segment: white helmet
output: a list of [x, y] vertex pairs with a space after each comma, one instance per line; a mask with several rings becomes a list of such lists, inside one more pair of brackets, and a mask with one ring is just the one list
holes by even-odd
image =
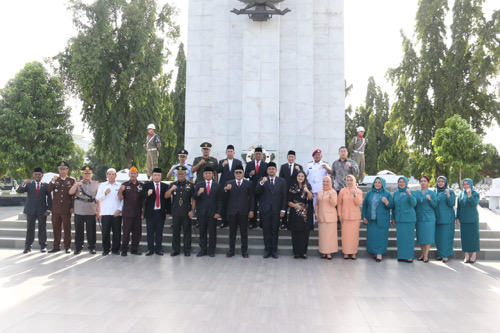
[[151, 129], [155, 130], [156, 129], [154, 124], [149, 124], [147, 128], [147, 129]]
[[365, 130], [363, 126], [359, 126], [359, 128], [358, 126], [356, 131], [358, 132], [362, 131], [365, 132]]

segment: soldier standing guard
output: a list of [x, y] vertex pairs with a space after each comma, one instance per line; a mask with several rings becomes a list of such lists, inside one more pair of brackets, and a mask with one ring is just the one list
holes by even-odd
[[176, 168], [177, 180], [171, 184], [169, 189], [165, 194], [165, 199], [171, 199], [171, 208], [173, 223], [173, 234], [172, 247], [173, 251], [170, 256], [176, 256], [180, 254], [180, 239], [181, 227], [182, 227], [184, 239], [183, 238], [184, 252], [184, 256], [190, 256], [191, 246], [191, 220], [194, 215], [195, 202], [192, 200], [194, 192], [194, 185], [186, 180], [186, 175], [188, 168], [184, 166], [177, 166]]
[[97, 206], [96, 197], [99, 186], [99, 182], [92, 180], [93, 170], [90, 166], [86, 165], [82, 169], [82, 174], [83, 180], [77, 182], [73, 184], [68, 193], [75, 196], [74, 209], [75, 216], [74, 220], [75, 226], [75, 255], [80, 254], [84, 243], [84, 229], [86, 226], [87, 241], [90, 254], [96, 254], [95, 248], [96, 242], [96, 222]]
[[159, 150], [161, 147], [161, 143], [160, 139], [158, 135], [154, 133], [155, 128], [155, 124], [149, 124], [147, 128], [148, 132], [148, 136], [146, 138], [146, 142], [145, 146], [147, 153], [147, 173], [148, 177], [151, 177], [153, 169], [158, 167], [158, 162]]
[[118, 195], [118, 199], [123, 201], [123, 208], [122, 212], [123, 228], [122, 237], [121, 256], [127, 256], [130, 235], [132, 232], [131, 254], [138, 255], [143, 254], [138, 249], [142, 232], [142, 220], [144, 217], [144, 211], [142, 199], [140, 194], [142, 190], [143, 183], [137, 180], [138, 174], [138, 170], [134, 165], [129, 171], [129, 176], [130, 180], [121, 185]]
[[62, 229], [64, 229], [64, 245], [66, 253], [71, 253], [71, 214], [73, 213], [74, 201], [74, 197], [68, 193], [75, 182], [75, 179], [67, 176], [69, 171], [69, 164], [62, 160], [58, 165], [59, 176], [54, 176], [52, 180], [49, 184], [47, 190], [53, 196], [52, 207], [52, 221], [54, 238], [53, 247], [48, 253], [52, 253], [60, 251], [61, 235]]
[[218, 177], [216, 170], [217, 170], [218, 162], [216, 158], [210, 156], [210, 152], [212, 147], [212, 144], [208, 142], [203, 142], [200, 146], [202, 149], [202, 156], [196, 157], [193, 163], [192, 170], [191, 168], [192, 173], [196, 172], [196, 182], [204, 181], [203, 175], [206, 167], [212, 168], [213, 172], [215, 181], [217, 181]]
[[364, 127], [360, 126], [357, 129], [358, 136], [353, 137], [348, 147], [352, 158], [358, 166], [359, 170], [358, 176], [359, 184], [363, 184], [363, 181], [365, 169], [365, 157], [364, 153], [366, 146], [366, 140], [363, 136], [365, 131]]

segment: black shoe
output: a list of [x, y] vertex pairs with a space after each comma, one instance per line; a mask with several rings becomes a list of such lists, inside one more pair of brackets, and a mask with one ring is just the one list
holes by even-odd
[[79, 255], [81, 252], [81, 250], [75, 250], [74, 253], [75, 255]]
[[155, 254], [158, 255], [163, 256], [164, 255], [163, 251], [155, 251]]
[[222, 229], [228, 226], [228, 224], [224, 222], [223, 221], [219, 227], [221, 229]]
[[298, 259], [302, 256], [299, 255], [294, 255], [294, 259]]
[[215, 257], [215, 254], [212, 252], [207, 255], [210, 257]]
[[52, 248], [49, 252], [48, 250], [48, 253], [55, 253], [60, 251], [60, 249], [53, 248], [53, 250]]
[[275, 260], [276, 259], [278, 258], [278, 254], [276, 252], [272, 252], [272, 256]]
[[146, 256], [150, 256], [154, 254], [154, 251], [148, 251], [146, 254]]
[[122, 251], [121, 254], [121, 256], [127, 256], [127, 251]]
[[268, 258], [271, 256], [271, 253], [267, 252], [263, 255], [263, 258], [267, 259]]
[[31, 253], [31, 248], [25, 248], [23, 252], [25, 254], [29, 253], [30, 251]]
[[39, 251], [42, 253], [46, 253], [47, 252], [46, 248], [43, 248]]
[[186, 251], [185, 253], [184, 251], [184, 255], [187, 257], [189, 257], [191, 255], [190, 252]]
[[376, 258], [375, 260], [376, 262], [380, 262], [383, 260], [380, 258]]
[[285, 224], [281, 224], [280, 229], [283, 230], [287, 229], [287, 226]]
[[65, 251], [65, 253], [69, 254], [70, 252], [71, 254], [71, 249], [70, 248], [66, 248]]
[[207, 254], [207, 252], [204, 252], [202, 251], [196, 254], [198, 255], [195, 256], [200, 257], [208, 255]]
[[137, 250], [133, 250], [132, 249], [131, 254], [136, 255], [142, 255], [142, 252], [141, 252]]
[[243, 254], [242, 252], [242, 257], [245, 258], [249, 258], [249, 257], [248, 253], [244, 252]]
[[112, 254], [116, 255], [120, 255], [120, 252], [118, 251], [112, 251]]
[[256, 223], [251, 223], [248, 228], [251, 229], [255, 229], [256, 227]]
[[93, 254], [92, 255], [96, 254], [96, 253], [95, 249], [90, 249], [89, 252], [89, 254]]
[[106, 256], [109, 255], [109, 251], [103, 251], [102, 254], [102, 256]]
[[226, 257], [229, 258], [233, 257], [235, 254], [233, 251], [229, 251], [228, 253], [227, 251]]
[[180, 253], [178, 252], [173, 252], [169, 255], [172, 257], [178, 256]]

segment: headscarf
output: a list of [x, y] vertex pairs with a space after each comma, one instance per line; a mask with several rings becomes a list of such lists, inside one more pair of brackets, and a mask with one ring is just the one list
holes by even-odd
[[[384, 192], [385, 190], [386, 183], [385, 179], [380, 177], [376, 177], [372, 185], [372, 187], [371, 191], [378, 193]], [[382, 186], [379, 190], [375, 189], [374, 184], [377, 179], [381, 180]]]
[[328, 185], [326, 185], [326, 189], [324, 183], [323, 186], [323, 191], [325, 192], [333, 189], [332, 186], [331, 178], [330, 176], [326, 176], [323, 178], [323, 182], [326, 178], [328, 181]]
[[465, 190], [463, 186], [465, 181], [467, 181], [470, 187], [472, 193], [474, 191], [473, 188], [473, 180], [469, 178], [465, 178], [467, 179], [463, 179], [462, 182], [462, 188], [464, 193], [465, 191]]
[[[444, 192], [448, 187], [448, 181], [446, 177], [444, 176], [439, 176], [436, 181], [436, 188], [438, 193], [440, 192]], [[438, 186], [438, 182], [441, 177], [443, 179], [445, 183], [444, 187], [440, 187]]]
[[[352, 178], [353, 182], [353, 184], [352, 188], [357, 188], [356, 181], [356, 179], [354, 175], [350, 174], [346, 176], [346, 181], [348, 177], [349, 178]], [[347, 185], [347, 181], [346, 183], [346, 187], [348, 187]]]
[[[401, 176], [398, 180], [398, 191], [401, 192], [406, 192], [406, 191], [408, 188], [408, 181], [407, 177], [403, 176]], [[401, 189], [399, 186], [399, 182], [402, 178], [404, 180], [406, 184], [404, 189]]]
[[[372, 185], [372, 189], [371, 190], [373, 193], [371, 201], [371, 214], [370, 216], [372, 220], [376, 220], [377, 216], [376, 214], [378, 205], [381, 200], [382, 194], [385, 190], [385, 186], [386, 184], [385, 179], [384, 179], [380, 177], [376, 177]], [[381, 182], [383, 186], [381, 188], [377, 190], [374, 186], [375, 182], [378, 178]]]

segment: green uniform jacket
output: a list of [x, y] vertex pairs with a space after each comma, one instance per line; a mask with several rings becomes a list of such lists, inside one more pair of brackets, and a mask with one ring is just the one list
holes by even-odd
[[479, 223], [479, 217], [477, 208], [480, 198], [479, 193], [473, 190], [473, 181], [470, 179], [465, 179], [462, 181], [468, 181], [470, 185], [472, 192], [471, 197], [468, 197], [467, 193], [464, 191], [461, 192], [458, 197], [457, 212], [456, 218], [460, 220], [460, 223]]
[[[436, 222], [436, 214], [434, 209], [437, 207], [437, 198], [435, 192], [427, 189], [424, 195], [421, 190], [415, 191], [414, 193], [416, 197], [417, 201], [416, 212], [418, 222]], [[427, 194], [431, 196], [431, 200], [428, 200], [426, 196]]]
[[392, 219], [399, 223], [413, 223], [417, 221], [415, 208], [417, 204], [417, 200], [412, 190], [411, 195], [408, 195], [406, 191], [408, 188], [408, 181], [406, 177], [401, 177], [397, 180], [404, 179], [406, 183], [405, 189], [399, 189], [393, 194], [394, 202], [394, 207], [392, 211]]
[[443, 178], [445, 182], [445, 186], [442, 188], [436, 187], [437, 203], [437, 208], [435, 209], [437, 224], [451, 224], [455, 223], [455, 212], [454, 208], [456, 200], [455, 192], [451, 189], [449, 189], [450, 196], [448, 198], [445, 191], [448, 187], [448, 182], [445, 176], [439, 176], [438, 178]]
[[[376, 212], [377, 220], [377, 225], [380, 227], [390, 227], [390, 216], [391, 218], [390, 210], [394, 205], [394, 201], [392, 196], [389, 191], [385, 190], [386, 182], [383, 178], [377, 177], [374, 181], [375, 184], [376, 179], [380, 179], [382, 183], [382, 188], [378, 191], [382, 197], [386, 197], [388, 199], [388, 203], [386, 206], [381, 199], [377, 206]], [[371, 204], [373, 196], [377, 191], [372, 184], [372, 190], [368, 192], [363, 202], [362, 211], [362, 218], [366, 218], [367, 220], [371, 220]]]

